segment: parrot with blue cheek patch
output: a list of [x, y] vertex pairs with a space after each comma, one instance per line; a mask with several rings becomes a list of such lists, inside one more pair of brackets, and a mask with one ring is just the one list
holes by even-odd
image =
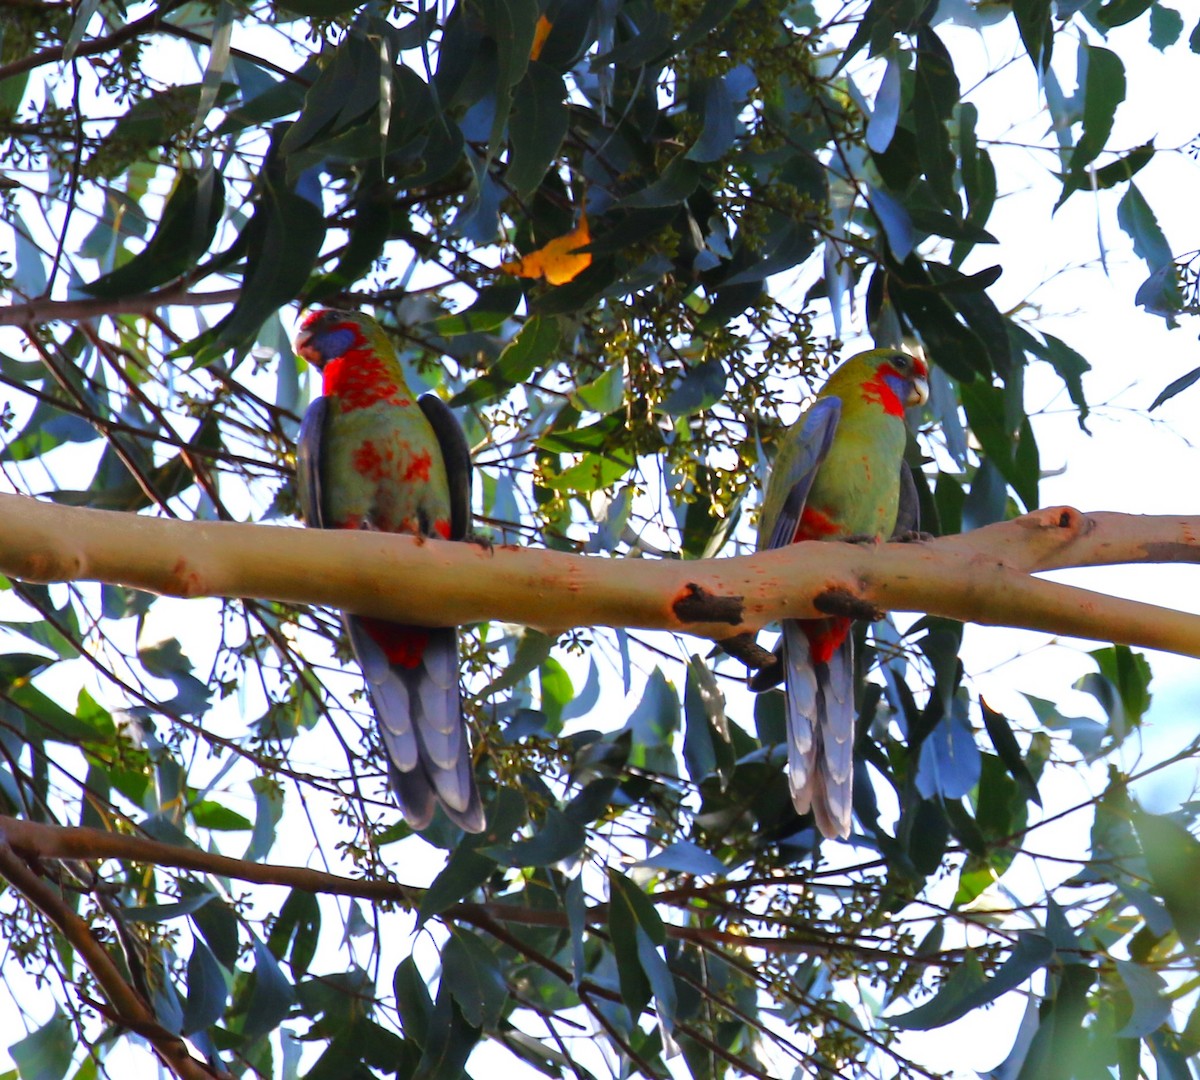
[[[889, 539], [895, 530], [902, 497], [907, 407], [924, 403], [928, 395], [928, 367], [923, 359], [895, 349], [878, 349], [850, 357], [833, 372], [812, 404], [784, 436], [768, 481], [759, 528], [759, 551], [808, 540]], [[841, 615], [821, 618], [783, 620], [781, 643], [782, 674], [785, 688], [789, 783], [795, 808], [800, 815], [812, 810], [817, 826], [825, 837], [848, 837], [851, 827], [854, 729], [855, 724], [852, 619]], [[763, 672], [751, 678], [750, 688], [760, 692], [776, 682]]]
[[[320, 309], [304, 316], [294, 346], [296, 353], [322, 372], [323, 394], [306, 411], [297, 446], [298, 487], [304, 522], [310, 527], [377, 530], [462, 541], [469, 533], [472, 476], [469, 449], [457, 420], [442, 400], [429, 393], [413, 400], [394, 348], [378, 323], [363, 313]], [[391, 785], [403, 816], [416, 831], [429, 826], [437, 804], [464, 831], [480, 833], [485, 825], [460, 698], [457, 629], [414, 626], [346, 613], [343, 622], [367, 683], [388, 763]]]

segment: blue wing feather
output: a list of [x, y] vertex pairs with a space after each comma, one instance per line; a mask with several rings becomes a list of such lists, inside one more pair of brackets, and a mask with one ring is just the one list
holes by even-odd
[[841, 401], [836, 398], [826, 398], [818, 401], [806, 412], [794, 455], [787, 463], [787, 472], [778, 479], [772, 474], [772, 485], [782, 484], [787, 493], [766, 543], [762, 548], [766, 550], [782, 547], [792, 543], [810, 491], [818, 470], [827, 455], [834, 438], [841, 413]]
[[420, 396], [418, 403], [433, 430], [441, 451], [449, 484], [449, 493], [451, 509], [451, 524], [449, 540], [464, 540], [470, 531], [471, 511], [472, 464], [469, 447], [461, 426], [448, 405], [434, 394], [427, 393]]
[[298, 438], [296, 451], [297, 473], [297, 490], [303, 519], [307, 527], [325, 528], [321, 484], [321, 450], [329, 408], [327, 398], [319, 397], [310, 404], [303, 418]]

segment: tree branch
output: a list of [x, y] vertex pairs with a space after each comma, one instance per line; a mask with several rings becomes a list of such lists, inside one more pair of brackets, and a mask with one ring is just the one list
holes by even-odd
[[39, 299], [20, 304], [0, 307], [0, 325], [33, 325], [59, 321], [78, 322], [83, 320], [121, 314], [147, 315], [169, 306], [190, 306], [194, 307], [232, 303], [240, 297], [241, 290], [236, 288], [204, 293], [189, 292], [186, 288], [173, 286], [153, 292], [127, 297], [63, 300]]
[[718, 639], [757, 629], [782, 617], [810, 617], [836, 610], [920, 611], [963, 621], [1012, 626], [1160, 649], [1200, 657], [1200, 616], [1110, 596], [1030, 576], [1044, 570], [1123, 563], [1200, 562], [1200, 517], [1147, 517], [1052, 508], [967, 533], [920, 543], [856, 544], [809, 542], [748, 556], [694, 561], [604, 558], [506, 546], [491, 548], [364, 531], [306, 530], [229, 523], [181, 522], [113, 512], [55, 506], [20, 495], [0, 495], [0, 573], [31, 582], [100, 581], [181, 597], [243, 597], [322, 605], [418, 624], [451, 625], [495, 619], [559, 631], [573, 626], [602, 625], [667, 630]]
[[18, 855], [5, 826], [9, 824], [20, 826], [27, 824], [6, 818], [0, 824], [0, 875], [54, 924], [83, 960], [106, 995], [116, 1014], [109, 1019], [127, 1026], [149, 1041], [167, 1068], [183, 1080], [210, 1080], [227, 1074], [213, 1070], [204, 1062], [194, 1057], [183, 1040], [160, 1025], [149, 1007], [125, 979], [109, 954], [94, 936], [86, 922], [69, 907], [57, 890], [41, 877]]
[[[258, 884], [282, 886], [316, 894], [351, 896], [375, 902], [390, 901], [412, 910], [419, 906], [425, 891], [401, 883], [355, 878], [302, 867], [257, 862], [220, 855], [191, 847], [87, 827], [57, 826], [0, 815], [0, 842], [29, 863], [45, 860], [114, 860], [187, 870]], [[729, 932], [716, 927], [666, 926], [667, 933], [674, 938], [712, 945], [752, 946], [773, 953], [808, 953], [825, 956], [848, 950], [873, 960], [901, 959], [894, 952], [852, 941], [832, 941], [788, 924], [791, 935], [775, 937]], [[565, 913], [508, 904], [459, 902], [439, 911], [440, 918], [461, 921], [492, 933], [496, 922], [569, 929]], [[651, 897], [656, 901], [685, 909], [696, 894], [664, 889]], [[585, 922], [599, 927], [608, 923], [608, 904], [602, 903], [587, 908]], [[918, 961], [932, 966], [956, 961], [957, 952], [948, 950]], [[758, 917], [738, 911], [731, 916], [742, 922], [756, 921]], [[494, 837], [498, 843], [509, 838]]]
[[[155, 30], [162, 19], [188, 1], [186, 0], [168, 0], [163, 5], [139, 19], [125, 25], [105, 36], [85, 41], [75, 50], [74, 57], [81, 58], [113, 50], [146, 32]], [[60, 62], [64, 58], [65, 45], [58, 45], [0, 66], [0, 82], [38, 67]]]
[[392, 900], [410, 907], [419, 902], [422, 891], [399, 883], [353, 878], [301, 867], [258, 863], [141, 837], [84, 827], [61, 827], [0, 815], [0, 835], [12, 849], [26, 859], [85, 860], [109, 859], [131, 861], [204, 873], [258, 884], [283, 886], [309, 892], [351, 896], [375, 902]]

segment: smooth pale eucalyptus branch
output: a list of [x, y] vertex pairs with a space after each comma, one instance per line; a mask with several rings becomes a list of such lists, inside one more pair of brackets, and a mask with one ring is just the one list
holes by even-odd
[[310, 530], [230, 523], [184, 522], [123, 513], [64, 507], [17, 495], [0, 495], [0, 574], [38, 583], [97, 581], [182, 597], [243, 597], [322, 605], [415, 623], [443, 625], [499, 620], [556, 631], [575, 626], [602, 625], [677, 631], [718, 639], [758, 629], [784, 616], [809, 617], [822, 612], [917, 611], [978, 623], [1013, 626], [1200, 656], [1200, 616], [1110, 596], [1030, 576], [1038, 571], [1122, 563], [1200, 562], [1200, 517], [1140, 516], [1050, 508], [974, 531], [920, 543], [856, 544], [810, 542], [756, 555], [689, 561], [583, 556], [539, 549], [454, 543], [378, 533]]

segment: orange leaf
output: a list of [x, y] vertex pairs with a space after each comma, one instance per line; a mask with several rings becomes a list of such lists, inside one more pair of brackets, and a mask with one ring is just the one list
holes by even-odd
[[552, 30], [553, 24], [545, 15], [540, 15], [535, 28], [535, 33], [530, 54], [530, 60], [538, 60], [546, 39]]
[[501, 264], [500, 269], [505, 273], [528, 278], [544, 278], [551, 285], [560, 285], [571, 281], [592, 263], [592, 255], [587, 252], [576, 253], [576, 249], [590, 244], [590, 235], [586, 215], [581, 213], [580, 222], [573, 231], [552, 240], [543, 247], [532, 252], [522, 258]]

